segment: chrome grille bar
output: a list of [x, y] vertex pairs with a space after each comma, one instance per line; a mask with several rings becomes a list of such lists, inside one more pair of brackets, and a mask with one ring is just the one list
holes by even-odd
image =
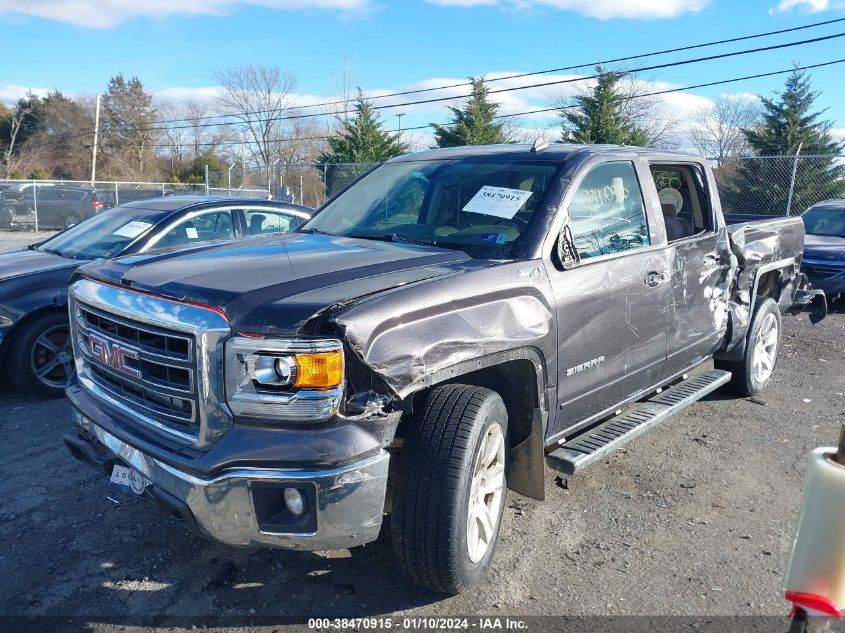
[[82, 386], [141, 425], [197, 447], [206, 446], [231, 427], [231, 414], [222, 402], [224, 386], [222, 376], [223, 342], [231, 330], [222, 315], [204, 308], [83, 279], [73, 284], [70, 291], [71, 324], [77, 372]]

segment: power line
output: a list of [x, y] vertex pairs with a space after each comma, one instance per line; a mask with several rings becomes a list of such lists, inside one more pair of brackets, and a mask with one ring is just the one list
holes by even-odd
[[[650, 97], [708, 87], [716, 86], [791, 73], [795, 69], [790, 69], [775, 71], [716, 81], [634, 95], [631, 99]], [[565, 106], [537, 109], [523, 112], [499, 115], [493, 118], [500, 119], [573, 109], [578, 106]], [[268, 143], [298, 142], [314, 140], [326, 140], [331, 137], [327, 135], [319, 136], [273, 139]], [[845, 58], [800, 67], [804, 70], [808, 70], [845, 63]], [[212, 146], [216, 147], [228, 145], [241, 145], [243, 141], [223, 141], [195, 144], [203, 147]], [[404, 128], [403, 131], [413, 131], [431, 128], [433, 123], [419, 126]], [[156, 148], [173, 147], [173, 144], [155, 144], [150, 146]]]
[[[838, 18], [800, 26], [697, 44], [605, 60], [598, 61], [603, 64], [610, 64], [630, 61], [668, 54], [767, 37], [824, 26], [845, 21], [845, 18]], [[488, 79], [484, 79], [485, 83], [490, 83], [525, 77], [566, 71], [595, 66], [596, 62], [521, 73]], [[463, 82], [453, 84], [370, 96], [367, 100], [372, 100], [426, 93], [434, 91], [470, 86], [472, 82]], [[248, 113], [240, 113], [208, 115], [198, 117], [163, 119], [154, 121], [154, 123], [174, 123], [242, 116], [242, 114], [270, 114], [276, 110], [258, 110]], [[346, 104], [349, 100], [337, 100], [314, 104], [287, 107], [286, 111]]]
[[[845, 37], [845, 32], [793, 42], [724, 53], [648, 66], [632, 71], [624, 71], [617, 73], [621, 76], [625, 76], [648, 71], [663, 69], [763, 52], [805, 45]], [[496, 94], [519, 91], [528, 89], [573, 83], [597, 78], [608, 73], [598, 73], [582, 77], [490, 90], [487, 94]], [[373, 106], [373, 110], [380, 110], [449, 101], [466, 98], [471, 95], [439, 97], [429, 99], [378, 106]], [[165, 127], [135, 127], [134, 131], [158, 131], [212, 127], [219, 127], [231, 125], [242, 125], [241, 121], [229, 121], [216, 123]], [[305, 113], [307, 114], [288, 115], [272, 118], [273, 121], [293, 120], [327, 116], [325, 113]], [[347, 110], [334, 114], [352, 114], [356, 110]], [[252, 112], [243, 114], [256, 114]]]

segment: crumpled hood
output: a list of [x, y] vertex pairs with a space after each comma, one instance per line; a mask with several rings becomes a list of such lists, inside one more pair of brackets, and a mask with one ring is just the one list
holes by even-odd
[[453, 273], [464, 264], [472, 265], [472, 261], [465, 253], [417, 245], [357, 239], [317, 234], [292, 233], [285, 235], [198, 247], [188, 250], [121, 258], [93, 263], [82, 268], [81, 273], [88, 277], [167, 297], [222, 308], [236, 331], [267, 333], [295, 333], [313, 316], [334, 306], [346, 305], [358, 298], [410, 283]]
[[830, 236], [806, 234], [804, 241], [804, 258], [808, 259], [826, 261], [845, 261], [845, 238]]
[[77, 266], [80, 262], [65, 258], [52, 253], [48, 253], [33, 249], [0, 253], [0, 281], [25, 275], [44, 272]]

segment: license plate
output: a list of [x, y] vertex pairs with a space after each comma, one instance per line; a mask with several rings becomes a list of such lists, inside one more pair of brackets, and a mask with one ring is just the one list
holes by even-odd
[[126, 493], [132, 493], [136, 495], [143, 495], [147, 487], [151, 486], [153, 482], [131, 468], [114, 465], [108, 487], [112, 491]]

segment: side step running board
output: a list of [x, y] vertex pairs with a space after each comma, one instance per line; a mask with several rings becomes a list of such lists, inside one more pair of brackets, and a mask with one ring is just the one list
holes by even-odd
[[570, 474], [577, 473], [656, 425], [715, 390], [729, 381], [731, 377], [730, 371], [712, 370], [679, 383], [644, 401], [638, 402], [625, 412], [571, 438], [561, 447], [546, 455], [548, 465], [555, 470]]

